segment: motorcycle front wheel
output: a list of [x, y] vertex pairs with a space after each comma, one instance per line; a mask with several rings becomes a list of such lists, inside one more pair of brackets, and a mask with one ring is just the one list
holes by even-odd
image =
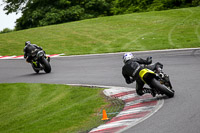
[[37, 73], [39, 73], [39, 70], [36, 68], [35, 67], [33, 63], [31, 63], [33, 70]]
[[176, 93], [174, 91], [159, 83], [161, 82], [158, 81], [154, 78], [153, 78], [150, 84], [151, 84], [151, 86], [161, 92], [161, 94], [165, 94], [166, 95], [170, 98], [174, 97], [174, 93]]

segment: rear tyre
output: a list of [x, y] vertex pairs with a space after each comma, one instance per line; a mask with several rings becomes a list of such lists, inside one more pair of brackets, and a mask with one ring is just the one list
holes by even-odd
[[41, 63], [44, 68], [44, 70], [46, 73], [50, 73], [51, 71], [51, 67], [48, 61], [47, 62], [47, 58], [46, 60], [43, 56], [41, 60], [43, 61]]
[[155, 79], [152, 79], [151, 83], [150, 83], [152, 87], [156, 89], [162, 93], [166, 95], [170, 98], [174, 97], [174, 93], [176, 93], [174, 91], [161, 84], [160, 83], [160, 82]]

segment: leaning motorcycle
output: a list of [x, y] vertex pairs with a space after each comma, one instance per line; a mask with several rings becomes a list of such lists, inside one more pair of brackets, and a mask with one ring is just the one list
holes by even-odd
[[147, 84], [152, 88], [150, 89], [153, 89], [156, 94], [159, 94], [164, 95], [164, 94], [170, 98], [174, 96], [175, 91], [172, 88], [172, 86], [168, 75], [163, 73], [156, 73], [153, 71], [146, 68], [142, 69], [139, 73], [139, 75], [142, 81]]
[[39, 71], [43, 70], [47, 73], [50, 73], [51, 71], [51, 67], [49, 61], [50, 63], [49, 56], [48, 58], [43, 50], [39, 50], [41, 51], [32, 51], [32, 55], [33, 59], [31, 63], [33, 70], [37, 73], [39, 73]]

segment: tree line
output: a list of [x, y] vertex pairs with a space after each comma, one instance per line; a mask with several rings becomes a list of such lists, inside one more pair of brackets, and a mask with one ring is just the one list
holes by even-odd
[[200, 2], [199, 0], [3, 0], [5, 6], [4, 9], [7, 14], [22, 11], [22, 16], [16, 20], [16, 25], [15, 30], [19, 30], [49, 25], [62, 23], [92, 18], [104, 16], [110, 16], [114, 15], [132, 13], [136, 12], [155, 11], [171, 9], [178, 8], [186, 7], [199, 6]]

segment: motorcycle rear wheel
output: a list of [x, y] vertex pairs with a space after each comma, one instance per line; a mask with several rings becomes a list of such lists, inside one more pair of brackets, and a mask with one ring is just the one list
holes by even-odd
[[152, 87], [156, 89], [162, 93], [166, 95], [170, 98], [174, 97], [174, 93], [176, 93], [174, 91], [161, 84], [160, 83], [160, 82], [155, 79], [152, 79], [151, 83], [150, 83]]
[[41, 60], [43, 61], [41, 63], [44, 68], [44, 70], [46, 73], [50, 73], [51, 71], [51, 67], [48, 61], [47, 62], [47, 58], [46, 60], [43, 56]]

